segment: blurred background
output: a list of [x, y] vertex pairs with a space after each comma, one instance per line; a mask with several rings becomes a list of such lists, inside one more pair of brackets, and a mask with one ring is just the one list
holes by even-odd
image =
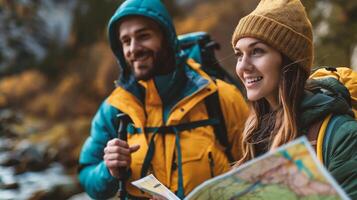
[[[114, 81], [118, 76], [119, 70], [108, 44], [106, 28], [109, 18], [122, 1], [116, 0], [0, 0], [0, 199], [69, 199], [73, 200], [88, 199], [76, 181], [77, 160], [82, 144], [89, 133], [91, 120], [101, 102], [114, 88]], [[316, 56], [314, 66], [338, 66], [357, 67], [357, 0], [303, 0], [314, 27], [315, 46]], [[165, 3], [173, 16], [178, 34], [188, 33], [194, 31], [207, 31], [221, 46], [221, 50], [217, 52], [217, 57], [224, 68], [234, 76], [235, 59], [230, 43], [232, 33], [239, 19], [254, 9], [259, 0], [166, 0]]]

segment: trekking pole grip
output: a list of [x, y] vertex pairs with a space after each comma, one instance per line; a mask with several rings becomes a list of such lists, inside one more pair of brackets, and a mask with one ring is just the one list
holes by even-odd
[[[128, 123], [129, 125], [130, 120], [129, 116], [127, 114], [122, 113], [117, 115], [117, 116], [119, 119], [118, 135], [119, 139], [124, 140], [122, 141], [127, 141], [127, 130], [126, 130]], [[128, 171], [126, 167], [120, 167], [119, 170], [119, 188], [118, 192], [120, 200], [125, 200], [127, 195], [127, 193], [125, 185], [126, 185], [127, 173]]]

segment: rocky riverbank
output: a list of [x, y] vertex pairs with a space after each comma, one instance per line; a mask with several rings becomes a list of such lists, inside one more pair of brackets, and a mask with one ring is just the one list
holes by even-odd
[[80, 119], [69, 122], [64, 122], [53, 124], [23, 115], [17, 112], [3, 108], [0, 112], [0, 200], [16, 200], [27, 199], [32, 200], [49, 199], [53, 200], [60, 199], [69, 199], [72, 197], [77, 200], [89, 198], [85, 195], [75, 195], [83, 192], [78, 183], [76, 176], [77, 161], [80, 149], [89, 128], [89, 119]]

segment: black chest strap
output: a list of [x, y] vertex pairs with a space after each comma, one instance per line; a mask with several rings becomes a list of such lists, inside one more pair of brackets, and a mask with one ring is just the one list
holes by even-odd
[[227, 129], [226, 130], [225, 120], [223, 115], [219, 98], [218, 93], [218, 91], [214, 93], [205, 98], [205, 103], [209, 118], [212, 119], [218, 119], [220, 123], [213, 125], [215, 137], [219, 142], [225, 149], [225, 153], [229, 161], [233, 163], [234, 159], [231, 152], [231, 145], [228, 140]]

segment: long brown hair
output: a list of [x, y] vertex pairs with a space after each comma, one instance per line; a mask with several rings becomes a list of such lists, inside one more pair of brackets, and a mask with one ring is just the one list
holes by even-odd
[[[273, 149], [294, 139], [299, 136], [298, 127], [298, 120], [299, 112], [298, 108], [301, 102], [304, 90], [305, 83], [308, 77], [308, 73], [297, 63], [292, 61], [283, 55], [283, 61], [281, 73], [281, 78], [279, 82], [279, 96], [278, 98], [279, 106], [275, 116], [275, 123], [270, 140], [270, 145], [269, 149]], [[249, 142], [249, 138], [253, 137], [260, 125], [261, 116], [271, 111], [269, 104], [264, 98], [257, 101], [251, 102], [251, 112], [247, 120], [243, 134], [242, 146], [243, 156], [235, 165], [239, 165], [253, 158], [255, 154], [253, 144]]]

